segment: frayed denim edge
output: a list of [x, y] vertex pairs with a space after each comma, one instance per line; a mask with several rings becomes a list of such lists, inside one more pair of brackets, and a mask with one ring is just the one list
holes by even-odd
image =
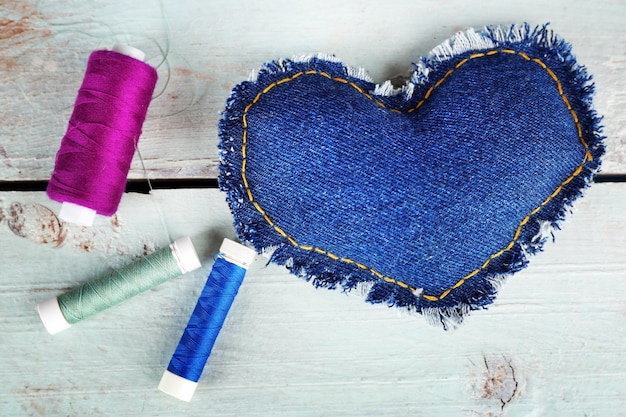
[[[429, 323], [448, 329], [457, 327], [471, 311], [485, 308], [493, 302], [500, 286], [508, 276], [524, 268], [528, 263], [529, 256], [541, 251], [545, 243], [571, 210], [573, 201], [581, 196], [600, 168], [600, 160], [605, 151], [600, 118], [592, 107], [593, 85], [585, 67], [578, 65], [569, 45], [544, 24], [531, 29], [528, 24], [507, 27], [491, 26], [477, 32], [471, 29], [458, 34], [435, 48], [428, 57], [422, 59], [416, 64], [410, 80], [398, 92], [392, 89], [389, 82], [377, 87], [366, 75], [364, 70], [347, 67], [334, 58], [306, 56], [291, 60], [281, 60], [267, 63], [254, 77], [234, 88], [219, 124], [220, 151], [219, 186], [227, 195], [227, 200], [235, 219], [234, 226], [240, 239], [251, 244], [271, 262], [286, 266], [294, 274], [318, 287], [348, 291], [367, 292], [367, 302], [386, 304], [424, 315]], [[567, 94], [577, 115], [593, 161], [585, 163], [583, 171], [564, 187], [562, 192], [540, 211], [523, 227], [514, 247], [474, 277], [471, 295], [462, 290], [438, 301], [429, 301], [398, 286], [380, 281], [370, 273], [331, 260], [324, 255], [302, 250], [291, 245], [275, 233], [273, 229], [249, 203], [241, 179], [241, 156], [236, 137], [244, 111], [243, 106], [275, 78], [289, 72], [305, 69], [325, 70], [333, 75], [346, 77], [364, 84], [372, 91], [389, 96], [400, 95], [409, 103], [418, 92], [422, 94], [432, 81], [454, 59], [471, 52], [504, 47], [525, 51], [541, 52], [543, 59], [567, 67]]]

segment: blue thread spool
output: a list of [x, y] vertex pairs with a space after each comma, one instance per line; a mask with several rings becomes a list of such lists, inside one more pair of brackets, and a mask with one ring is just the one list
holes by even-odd
[[217, 337], [249, 266], [253, 261], [256, 254], [253, 250], [228, 239], [224, 239], [214, 265], [178, 345], [174, 353], [167, 369], [164, 373], [158, 388], [162, 391], [174, 397], [184, 401], [190, 401], [195, 391], [200, 377]]
[[88, 317], [106, 309], [168, 280], [199, 268], [201, 265], [192, 242], [187, 236], [177, 240], [168, 246], [123, 267], [74, 288], [65, 293], [38, 304], [36, 308], [44, 325], [50, 334], [55, 334]]

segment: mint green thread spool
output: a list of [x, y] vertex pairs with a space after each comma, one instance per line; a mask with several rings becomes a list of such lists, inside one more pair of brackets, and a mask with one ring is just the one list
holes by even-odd
[[168, 246], [125, 266], [120, 269], [110, 272], [94, 280], [76, 287], [67, 292], [37, 305], [37, 310], [44, 325], [50, 334], [55, 334], [86, 318], [111, 307], [171, 279], [199, 268], [201, 265], [194, 247], [190, 239], [186, 237], [177, 240]]

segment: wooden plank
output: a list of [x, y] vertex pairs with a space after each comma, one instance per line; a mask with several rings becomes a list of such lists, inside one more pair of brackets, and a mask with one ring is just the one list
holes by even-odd
[[[427, 324], [424, 319], [363, 302], [361, 297], [318, 289], [259, 259], [250, 270], [228, 318], [193, 401], [188, 404], [170, 398], [156, 389], [211, 266], [211, 258], [222, 236], [233, 236], [232, 220], [222, 194], [215, 190], [154, 191], [151, 195], [125, 194], [116, 219], [98, 218], [92, 229], [65, 225], [65, 238], [59, 247], [53, 214], [59, 207], [42, 193], [0, 193], [3, 217], [0, 226], [2, 277], [0, 284], [0, 415], [5, 416], [31, 415], [286, 416], [416, 416], [485, 416], [620, 415], [626, 408], [625, 314], [626, 186], [619, 184], [598, 184], [592, 187], [545, 251], [534, 258], [528, 268], [507, 281], [494, 305], [487, 311], [475, 312], [458, 330], [446, 332]], [[178, 278], [85, 321], [56, 336], [48, 336], [39, 320], [33, 306], [67, 288], [114, 268], [183, 235], [191, 235], [205, 263], [200, 271]]]
[[88, 54], [93, 50], [112, 46], [115, 42], [128, 42], [146, 51], [149, 63], [158, 67], [160, 80], [140, 144], [147, 174], [136, 156], [130, 174], [130, 178], [214, 178], [217, 174], [217, 121], [232, 87], [247, 78], [251, 70], [270, 60], [306, 53], [324, 52], [337, 55], [348, 65], [366, 68], [375, 81], [382, 82], [408, 70], [412, 63], [459, 30], [491, 24], [529, 23], [540, 24], [549, 21], [557, 32], [574, 45], [574, 52], [595, 77], [598, 92], [595, 102], [598, 111], [605, 116], [605, 130], [610, 148], [604, 167], [605, 173], [626, 173], [625, 120], [623, 109], [626, 105], [626, 29], [623, 24], [626, 6], [622, 0], [604, 1], [600, 3], [532, 0], [515, 4], [486, 0], [474, 2], [455, 0], [436, 4], [428, 1], [367, 2], [322, 0], [315, 3], [289, 0], [274, 1], [269, 5], [246, 0], [204, 3], [167, 0], [117, 1], [95, 7], [91, 4], [66, 0], [49, 3], [32, 1], [6, 3], [0, 7], [0, 107], [4, 116], [0, 134], [0, 178], [7, 180], [45, 180], [49, 178], [85, 66]]

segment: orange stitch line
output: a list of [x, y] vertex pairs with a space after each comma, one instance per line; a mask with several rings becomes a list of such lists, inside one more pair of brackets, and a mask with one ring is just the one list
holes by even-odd
[[387, 108], [385, 104], [377, 100], [373, 100], [375, 103], [381, 107], [386, 109]]
[[437, 82], [434, 86], [434, 88], [436, 88], [440, 86], [446, 79], [448, 77], [442, 77], [441, 79], [437, 81]]
[[464, 280], [469, 279], [476, 275], [481, 271], [477, 269], [466, 275], [463, 279]]
[[262, 90], [263, 94], [265, 94], [267, 93], [277, 85], [276, 82], [274, 82], [266, 87], [266, 88]]
[[466, 58], [464, 59], [458, 63], [456, 64], [455, 69], [457, 69], [464, 65], [465, 63], [469, 61], [469, 60], [470, 59]]
[[[289, 237], [284, 230], [279, 227], [275, 225], [274, 224], [274, 229], [282, 236], [286, 238], [290, 238]], [[266, 216], [263, 216], [267, 219], [266, 220], [270, 219]]]
[[378, 270], [372, 269], [372, 273], [378, 277], [379, 278], [383, 278], [384, 276], [384, 275], [377, 271]]
[[[555, 82], [556, 86], [563, 101], [570, 112], [576, 125], [579, 139], [586, 151], [585, 158], [573, 173], [547, 198], [527, 216], [520, 223], [516, 229], [513, 238], [505, 248], [493, 254], [477, 269], [467, 274], [450, 288], [437, 296], [421, 293], [421, 297], [430, 301], [438, 301], [449, 295], [453, 289], [459, 288], [469, 279], [477, 275], [488, 266], [492, 259], [496, 259], [513, 248], [521, 233], [523, 226], [527, 224], [531, 216], [537, 213], [563, 190], [563, 186], [568, 184], [581, 173], [586, 162], [593, 160], [589, 147], [582, 134], [582, 129], [577, 115], [563, 91], [562, 84], [556, 75], [544, 62], [537, 58], [530, 58], [527, 54], [508, 49], [501, 49], [471, 55], [458, 63], [451, 69], [433, 86], [429, 88], [424, 97], [416, 106], [406, 111], [410, 113], [420, 108], [430, 96], [434, 89], [438, 87], [455, 71], [471, 60], [500, 53], [515, 54], [526, 60], [534, 62], [541, 66]], [[402, 288], [409, 289], [413, 292], [417, 291], [405, 283], [386, 276], [379, 272], [363, 264], [347, 258], [336, 255], [317, 247], [300, 245], [273, 222], [259, 204], [254, 199], [246, 175], [247, 157], [247, 115], [249, 111], [260, 99], [265, 94], [276, 86], [293, 80], [305, 74], [310, 75], [318, 74], [332, 80], [349, 85], [369, 99], [376, 102], [380, 107], [387, 108], [385, 104], [377, 100], [354, 83], [339, 77], [331, 77], [328, 73], [315, 70], [308, 70], [299, 72], [291, 76], [272, 83], [256, 96], [245, 108], [242, 118], [243, 124], [242, 147], [242, 177], [248, 199], [269, 224], [280, 234], [285, 237], [291, 244], [304, 250], [313, 251], [326, 255], [332, 259], [355, 265], [361, 269], [367, 270], [384, 281], [396, 284]], [[395, 109], [388, 109], [396, 113], [402, 113], [402, 111]]]
[[559, 94], [562, 96], [564, 96], [565, 93], [564, 92], [562, 88], [562, 86], [560, 82], [557, 82], [557, 86]]
[[552, 194], [551, 197], [553, 198], [561, 192], [563, 188], [561, 184]]
[[543, 69], [547, 69], [547, 67], [545, 63], [539, 59], [537, 58], [533, 58], [532, 61], [535, 62], [540, 65]]
[[545, 69], [546, 71], [551, 77], [554, 81], [560, 84], [560, 83], [557, 76], [556, 75], [550, 68], [546, 67]]
[[576, 124], [580, 123], [578, 121], [578, 117], [576, 113], [574, 111], [570, 110], [570, 114], [571, 113], [573, 118]]
[[359, 92], [359, 93], [364, 94], [365, 94], [363, 90], [357, 85], [356, 84], [351, 82], [351, 83], [348, 84], [351, 86]]
[[453, 289], [455, 289], [459, 287], [464, 284], [465, 280], [466, 279], [462, 279], [458, 281], [452, 288]]

